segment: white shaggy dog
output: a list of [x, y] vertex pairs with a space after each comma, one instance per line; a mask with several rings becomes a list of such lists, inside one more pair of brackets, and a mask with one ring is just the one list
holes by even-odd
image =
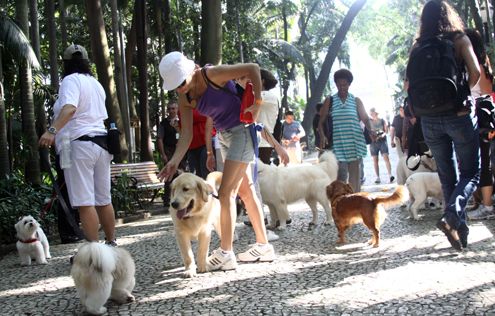
[[440, 181], [439, 177], [437, 173], [429, 172], [420, 172], [410, 175], [405, 184], [409, 191], [410, 195], [409, 211], [415, 220], [419, 220], [418, 210], [422, 205], [424, 206], [426, 201], [428, 197], [432, 197], [438, 199], [442, 204], [443, 200], [443, 195]]
[[49, 249], [49, 244], [45, 234], [44, 233], [39, 224], [32, 216], [23, 216], [15, 225], [17, 240], [16, 246], [21, 260], [21, 265], [30, 265], [33, 258], [37, 264], [46, 264], [48, 263], [46, 259], [50, 259], [51, 257]]
[[327, 150], [320, 158], [318, 164], [312, 165], [298, 165], [286, 167], [269, 165], [264, 164], [258, 160], [258, 179], [263, 203], [269, 207], [270, 211], [271, 221], [270, 226], [275, 227], [278, 219], [280, 223], [279, 229], [286, 229], [286, 222], [289, 218], [287, 205], [303, 199], [307, 202], [312, 211], [313, 218], [310, 225], [316, 225], [318, 216], [317, 202], [321, 204], [325, 210], [326, 218], [325, 224], [329, 224], [332, 222], [331, 209], [326, 193], [326, 186], [337, 178], [338, 167], [338, 163], [333, 152]]
[[126, 250], [96, 242], [86, 242], [78, 250], [77, 254], [71, 260], [72, 262], [71, 275], [73, 279], [82, 305], [87, 313], [98, 315], [106, 313], [107, 309], [103, 306], [109, 298], [120, 304], [128, 302], [134, 301], [134, 297], [131, 293], [135, 285], [135, 264], [131, 256]]
[[418, 163], [418, 159], [420, 159], [419, 165], [417, 169], [413, 171], [409, 169], [406, 164], [407, 156], [404, 156], [400, 158], [397, 164], [396, 175], [397, 173], [397, 184], [401, 185], [405, 184], [408, 177], [412, 174], [418, 172], [436, 172], [437, 168], [436, 164], [433, 158], [431, 158], [425, 155], [416, 158], [411, 157], [408, 164], [412, 165], [416, 165]]

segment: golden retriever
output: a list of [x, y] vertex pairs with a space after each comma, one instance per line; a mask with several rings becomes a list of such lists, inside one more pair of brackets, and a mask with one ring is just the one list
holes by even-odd
[[[174, 180], [171, 185], [171, 195], [170, 214], [174, 224], [177, 243], [185, 266], [184, 277], [192, 277], [196, 276], [196, 266], [191, 245], [191, 240], [198, 240], [197, 263], [197, 268], [198, 272], [207, 272], [207, 258], [209, 250], [212, 229], [214, 228], [220, 237], [221, 236], [220, 225], [220, 203], [218, 199], [215, 195], [220, 184], [222, 176], [222, 172], [212, 172], [208, 176], [206, 181], [199, 177], [191, 173], [183, 173]], [[232, 216], [235, 223], [235, 211]]]
[[386, 216], [385, 208], [401, 204], [408, 200], [408, 190], [403, 186], [398, 186], [396, 190], [393, 194], [386, 197], [374, 197], [366, 192], [353, 193], [352, 188], [347, 184], [337, 180], [328, 185], [326, 189], [328, 198], [331, 202], [333, 219], [338, 231], [339, 241], [336, 243], [341, 244], [345, 243], [345, 231], [351, 226], [362, 221], [372, 232], [372, 238], [368, 243], [375, 247], [379, 247], [380, 237], [380, 228]]

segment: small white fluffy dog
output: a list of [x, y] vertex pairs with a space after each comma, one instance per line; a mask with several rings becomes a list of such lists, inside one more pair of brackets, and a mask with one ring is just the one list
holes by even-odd
[[433, 158], [431, 158], [423, 154], [422, 156], [415, 158], [414, 157], [410, 158], [409, 163], [413, 165], [417, 164], [419, 158], [420, 159], [420, 163], [417, 169], [413, 171], [409, 169], [406, 164], [407, 156], [404, 156], [400, 158], [397, 164], [396, 175], [397, 173], [397, 184], [401, 185], [405, 184], [407, 179], [411, 174], [419, 172], [436, 172], [437, 168], [436, 164]]
[[412, 216], [415, 220], [419, 220], [418, 211], [422, 205], [424, 206], [426, 201], [428, 197], [432, 197], [438, 200], [442, 203], [443, 201], [443, 196], [440, 179], [437, 172], [419, 172], [411, 175], [407, 180], [405, 184], [409, 191], [410, 195], [410, 200], [408, 209]]
[[[196, 265], [191, 243], [194, 240], [198, 240], [197, 257], [197, 269], [199, 273], [207, 271], [207, 259], [212, 231], [214, 228], [221, 238], [220, 215], [220, 203], [217, 197], [213, 196], [216, 194], [222, 178], [222, 172], [211, 172], [205, 180], [191, 173], [183, 173], [174, 180], [171, 185], [171, 201], [170, 214], [174, 224], [177, 243], [182, 257], [185, 268], [184, 277], [192, 277], [196, 276]], [[236, 213], [232, 211], [231, 216], [235, 224]]]
[[17, 240], [16, 246], [21, 260], [21, 265], [30, 265], [33, 258], [37, 264], [46, 264], [48, 263], [46, 259], [50, 259], [51, 257], [49, 249], [49, 244], [45, 234], [41, 228], [39, 223], [31, 216], [23, 216], [15, 225]]
[[135, 264], [131, 256], [126, 250], [117, 247], [113, 247], [97, 242], [86, 242], [78, 250], [77, 254], [71, 259], [72, 262], [71, 275], [73, 279], [82, 305], [87, 313], [98, 315], [106, 313], [107, 309], [103, 306], [109, 298], [120, 304], [128, 302], [134, 301], [134, 297], [131, 293], [135, 285]]
[[278, 229], [282, 230], [286, 228], [286, 222], [289, 218], [287, 205], [303, 199], [307, 202], [311, 209], [313, 217], [310, 225], [316, 225], [318, 221], [318, 214], [317, 203], [321, 204], [325, 210], [326, 218], [325, 224], [329, 224], [332, 222], [331, 207], [328, 199], [326, 195], [326, 186], [337, 178], [338, 167], [338, 163], [333, 152], [327, 150], [320, 158], [318, 164], [312, 165], [297, 165], [285, 167], [280, 166], [267, 165], [258, 160], [258, 179], [263, 203], [269, 207], [271, 220], [270, 226], [275, 227], [278, 219], [280, 223]]

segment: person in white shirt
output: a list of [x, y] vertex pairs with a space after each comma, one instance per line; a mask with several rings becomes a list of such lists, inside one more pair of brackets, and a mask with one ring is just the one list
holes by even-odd
[[39, 144], [43, 147], [48, 147], [55, 144], [57, 154], [61, 154], [63, 140], [70, 140], [70, 163], [63, 168], [71, 205], [78, 208], [85, 237], [88, 241], [99, 241], [98, 231], [100, 222], [104, 231], [107, 243], [115, 247], [115, 219], [114, 210], [111, 200], [110, 163], [113, 157], [107, 150], [106, 137], [107, 132], [104, 123], [108, 117], [105, 105], [105, 92], [102, 86], [91, 74], [87, 51], [80, 45], [72, 44], [65, 50], [63, 55], [64, 65], [63, 79], [59, 89], [59, 97], [54, 106], [54, 121], [47, 131], [40, 137]]

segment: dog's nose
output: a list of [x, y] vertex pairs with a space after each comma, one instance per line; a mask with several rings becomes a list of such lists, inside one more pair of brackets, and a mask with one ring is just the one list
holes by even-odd
[[178, 208], [179, 204], [179, 203], [174, 201], [174, 202], [171, 203], [171, 206], [176, 209]]

